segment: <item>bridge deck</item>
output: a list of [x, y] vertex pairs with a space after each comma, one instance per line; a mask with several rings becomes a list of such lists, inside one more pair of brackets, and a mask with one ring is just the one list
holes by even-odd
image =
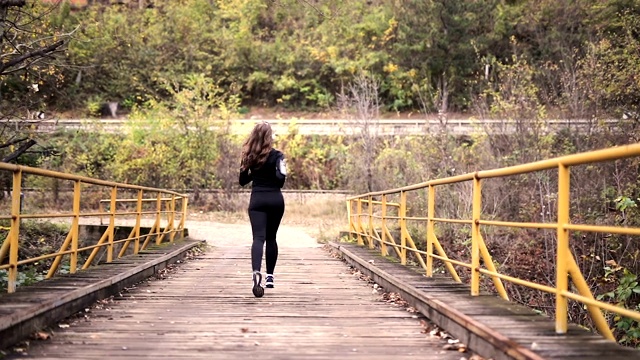
[[57, 329], [50, 340], [32, 343], [27, 356], [18, 354], [19, 358], [77, 359], [130, 358], [195, 358], [218, 359], [244, 358], [269, 359], [445, 359], [461, 359], [461, 353], [443, 350], [444, 340], [424, 334], [420, 319], [400, 307], [383, 302], [368, 283], [355, 276], [343, 262], [330, 256], [327, 251], [317, 248], [281, 249], [275, 289], [267, 289], [264, 298], [254, 298], [251, 292], [249, 247], [221, 247], [209, 250], [200, 258], [183, 264], [165, 279], [142, 283], [118, 297], [91, 310], [87, 317], [78, 317], [64, 329]]
[[619, 345], [575, 325], [571, 325], [566, 335], [556, 335], [554, 322], [546, 316], [539, 315], [529, 308], [488, 294], [475, 297], [470, 296], [468, 285], [455, 282], [448, 277], [425, 278], [421, 269], [404, 266], [387, 260], [380, 256], [380, 252], [350, 244], [335, 245], [346, 259], [387, 289], [399, 292], [411, 304], [437, 324], [453, 334], [475, 351], [495, 359], [548, 359], [615, 360], [640, 359], [640, 351]]

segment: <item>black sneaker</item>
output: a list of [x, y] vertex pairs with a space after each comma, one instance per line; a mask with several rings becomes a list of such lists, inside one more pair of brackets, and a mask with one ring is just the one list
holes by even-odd
[[266, 276], [265, 287], [268, 288], [274, 288], [274, 276], [270, 274], [267, 274]]
[[252, 291], [255, 297], [262, 297], [264, 294], [264, 289], [261, 285], [262, 276], [260, 272], [258, 271], [254, 271], [252, 276], [253, 280], [253, 287]]

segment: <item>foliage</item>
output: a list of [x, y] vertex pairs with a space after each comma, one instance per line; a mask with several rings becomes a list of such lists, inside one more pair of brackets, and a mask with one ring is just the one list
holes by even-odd
[[[41, 222], [25, 220], [21, 223], [19, 260], [22, 260], [39, 256], [50, 253], [59, 249], [69, 230], [67, 226], [49, 222]], [[43, 280], [52, 262], [51, 258], [20, 267], [18, 274], [17, 286], [25, 286]], [[0, 270], [0, 289], [6, 289], [8, 278], [8, 272], [5, 270]], [[0, 237], [3, 241], [8, 234], [7, 226], [0, 230]], [[3, 221], [3, 225], [10, 225], [7, 222]], [[63, 263], [62, 268], [66, 267]]]
[[237, 104], [234, 98], [226, 99], [214, 83], [200, 74], [195, 74], [186, 78], [184, 86], [177, 84], [165, 84], [165, 90], [172, 95], [172, 101], [168, 102], [149, 101], [146, 106], [135, 109], [130, 118], [127, 132], [114, 156], [113, 170], [114, 178], [120, 181], [141, 184], [153, 187], [199, 189], [219, 186], [223, 179], [216, 169], [216, 164], [225, 158], [222, 143], [229, 134], [229, 122]]
[[[36, 119], [38, 113], [45, 110], [50, 102], [59, 99], [60, 89], [64, 79], [60, 66], [61, 62], [55, 56], [63, 52], [72, 31], [68, 31], [66, 25], [69, 19], [68, 4], [58, 6], [38, 1], [27, 5], [26, 1], [5, 1], [0, 4], [0, 120], [12, 119], [18, 124], [22, 124], [21, 120]], [[33, 127], [21, 126], [9, 126], [9, 122], [4, 121], [0, 127], [0, 162], [17, 162], [19, 157], [29, 150], [33, 151], [40, 142], [41, 148], [35, 151], [46, 152], [46, 142], [35, 134]]]
[[[195, 190], [236, 188], [240, 139], [235, 134], [235, 116], [252, 106], [280, 106], [296, 110], [323, 110], [344, 105], [342, 115], [351, 120], [344, 133], [327, 136], [301, 136], [294, 127], [277, 138], [276, 144], [289, 158], [290, 176], [286, 186], [292, 189], [347, 189], [358, 192], [391, 188], [430, 179], [534, 161], [561, 155], [638, 141], [637, 123], [640, 86], [638, 71], [640, 12], [637, 2], [625, 0], [536, 1], [457, 1], [369, 0], [308, 2], [293, 0], [184, 0], [177, 2], [159, 2], [145, 9], [95, 4], [74, 13], [64, 6], [37, 24], [36, 33], [42, 34], [80, 27], [62, 60], [66, 67], [37, 64], [30, 71], [1, 78], [2, 105], [72, 109], [81, 108], [85, 114], [97, 116], [104, 101], [117, 101], [131, 112], [126, 132], [113, 134], [96, 131], [61, 132], [45, 141], [24, 130], [23, 140], [35, 139], [51, 152], [24, 155], [16, 161], [96, 177], [153, 186]], [[637, 159], [571, 169], [572, 221], [579, 223], [638, 225]], [[633, 308], [637, 305], [635, 274], [639, 274], [639, 248], [628, 235], [572, 234], [572, 250], [594, 292], [609, 294], [603, 298]], [[483, 211], [488, 217], [532, 222], [555, 219], [557, 179], [555, 172], [543, 172], [483, 183]], [[424, 136], [379, 137], [374, 128], [380, 110], [438, 112], [444, 126], [448, 111], [463, 111], [503, 122], [498, 130], [479, 127], [479, 136], [461, 137], [448, 133], [445, 126], [425, 129]], [[529, 232], [500, 233], [490, 245], [500, 262], [514, 261], [504, 266], [545, 281], [554, 269], [556, 243], [553, 235], [536, 236], [534, 245]], [[440, 216], [460, 216], [469, 212], [469, 188], [462, 184], [438, 191]], [[636, 344], [637, 324], [613, 318], [620, 338], [630, 345]], [[523, 294], [520, 301], [544, 309], [551, 308], [549, 299], [532, 293]], [[442, 230], [441, 241], [455, 244], [466, 233], [453, 227]], [[570, 119], [568, 128], [552, 133], [548, 119], [557, 116]], [[590, 119], [588, 132], [574, 132], [571, 119]], [[571, 317], [590, 327], [583, 308], [571, 307]], [[611, 272], [602, 265], [614, 260], [623, 270]], [[626, 118], [618, 123], [601, 123], [601, 119]], [[35, 186], [60, 186], [25, 180]], [[532, 265], [528, 258], [546, 259]], [[16, 149], [8, 145], [2, 157]], [[409, 211], [425, 212], [417, 206]]]
[[[631, 272], [627, 269], [619, 266], [614, 262], [610, 262], [611, 266], [604, 267], [605, 272], [604, 281], [617, 282], [617, 286], [611, 291], [597, 296], [598, 300], [609, 300], [620, 307], [629, 309], [640, 310], [640, 286], [637, 280], [637, 275]], [[633, 319], [615, 314], [609, 316], [617, 333], [620, 343], [636, 347], [640, 346], [640, 323]]]
[[299, 134], [294, 126], [285, 134], [277, 136], [276, 146], [286, 154], [287, 159], [288, 173], [286, 187], [290, 189], [339, 189], [342, 184], [342, 177], [340, 165], [344, 163], [347, 146], [344, 136], [337, 135], [325, 136], [304, 136]]
[[[5, 79], [3, 94], [28, 94], [30, 100], [49, 107], [78, 108], [91, 98], [119, 102], [126, 110], [150, 100], [165, 101], [172, 97], [163, 84], [170, 83], [185, 85], [190, 74], [200, 73], [210, 78], [228, 94], [238, 95], [243, 105], [265, 105], [312, 110], [333, 107], [344, 86], [364, 71], [379, 79], [381, 104], [388, 110], [471, 111], [474, 98], [483, 91], [478, 79], [497, 79], [501, 66], [516, 56], [530, 65], [538, 102], [573, 116], [587, 109], [593, 114], [594, 105], [583, 108], [579, 100], [591, 93], [603, 101], [596, 103], [615, 113], [630, 112], [637, 93], [632, 75], [636, 69], [638, 5], [628, 0], [541, 1], [531, 5], [525, 2], [473, 1], [354, 0], [347, 6], [336, 0], [313, 4], [297, 0], [237, 0], [227, 1], [187, 0], [178, 2], [160, 2], [152, 7], [116, 6], [96, 2], [80, 10], [71, 11], [67, 1], [47, 13], [41, 4], [31, 10], [39, 21], [32, 24], [38, 34], [54, 33], [58, 37], [76, 30], [60, 67], [34, 65], [31, 72]], [[40, 84], [39, 94], [27, 93], [28, 86], [36, 81]], [[588, 63], [596, 77], [591, 79], [581, 76]]]

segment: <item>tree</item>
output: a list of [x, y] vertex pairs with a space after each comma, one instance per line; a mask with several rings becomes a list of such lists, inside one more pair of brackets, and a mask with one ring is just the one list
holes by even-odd
[[12, 162], [38, 143], [31, 127], [26, 127], [19, 121], [29, 118], [33, 119], [32, 112], [41, 106], [41, 101], [51, 94], [43, 89], [47, 79], [54, 78], [59, 74], [55, 61], [55, 55], [63, 52], [71, 33], [63, 33], [55, 15], [64, 16], [64, 11], [54, 15], [54, 9], [68, 10], [68, 4], [59, 8], [59, 2], [52, 5], [45, 5], [35, 1], [29, 3], [25, 0], [0, 0], [0, 120], [15, 119], [14, 127], [6, 120], [0, 130], [0, 161]]
[[379, 189], [375, 181], [373, 174], [374, 163], [379, 142], [378, 131], [380, 104], [379, 92], [380, 82], [368, 74], [361, 73], [347, 87], [346, 92], [339, 94], [338, 99], [343, 113], [351, 120], [352, 130], [357, 140], [351, 146], [353, 151], [347, 171], [357, 174], [353, 179], [358, 182], [348, 185], [353, 189], [370, 192]]
[[435, 94], [434, 107], [444, 114], [451, 109], [465, 110], [469, 103], [469, 81], [481, 70], [479, 60], [490, 53], [490, 46], [495, 42], [492, 38], [495, 12], [497, 1], [493, 0], [489, 1], [403, 0], [395, 0], [395, 18], [399, 24], [393, 49], [400, 69], [413, 74], [413, 84]]
[[236, 180], [237, 159], [231, 154], [239, 154], [239, 148], [234, 148], [234, 142], [231, 136], [230, 121], [237, 106], [236, 98], [223, 93], [219, 87], [202, 74], [191, 74], [185, 79], [185, 84], [167, 83], [164, 88], [171, 94], [171, 99], [164, 101], [151, 101], [144, 107], [135, 109], [132, 113], [122, 141], [114, 156], [111, 169], [114, 180], [154, 187], [195, 190], [197, 198], [199, 190], [220, 187], [230, 188]]

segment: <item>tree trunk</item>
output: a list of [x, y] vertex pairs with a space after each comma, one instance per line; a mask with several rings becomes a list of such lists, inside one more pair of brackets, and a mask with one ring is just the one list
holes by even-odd
[[446, 76], [447, 75], [443, 72], [440, 79], [441, 99], [440, 113], [443, 114], [447, 113], [448, 109], [448, 103], [449, 91], [448, 84]]

